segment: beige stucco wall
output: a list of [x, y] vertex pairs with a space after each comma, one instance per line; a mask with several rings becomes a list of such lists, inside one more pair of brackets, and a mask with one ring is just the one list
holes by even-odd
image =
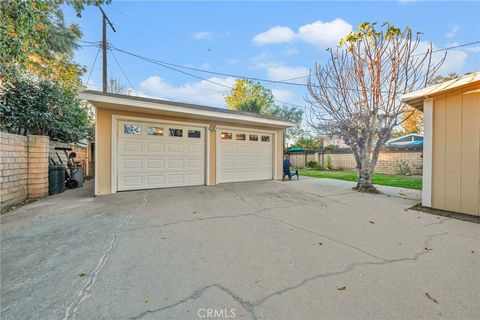
[[[111, 151], [112, 115], [120, 115], [134, 117], [183, 122], [196, 123], [219, 127], [224, 126], [239, 127], [260, 130], [267, 130], [275, 132], [277, 171], [277, 179], [282, 179], [283, 129], [279, 129], [262, 126], [241, 125], [237, 123], [201, 120], [160, 115], [156, 114], [149, 114], [108, 109], [96, 108], [96, 162], [97, 168], [96, 175], [96, 195], [111, 194]], [[209, 177], [210, 185], [216, 184], [216, 136], [215, 132], [209, 131]]]
[[477, 86], [433, 97], [433, 132], [432, 165], [432, 207], [439, 209], [475, 215], [480, 215], [480, 88]]

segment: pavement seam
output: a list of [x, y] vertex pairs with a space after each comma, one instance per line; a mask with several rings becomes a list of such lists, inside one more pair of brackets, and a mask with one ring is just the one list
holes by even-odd
[[359, 248], [342, 241], [316, 232], [296, 225], [290, 223], [282, 220], [255, 214], [258, 218], [265, 219], [284, 224], [302, 231], [324, 238], [328, 239], [334, 242], [352, 249], [360, 252], [374, 258], [384, 261], [388, 261], [388, 259], [381, 257]]
[[76, 299], [68, 306], [65, 312], [64, 320], [71, 319], [75, 319], [76, 313], [78, 309], [82, 302], [90, 297], [90, 292], [92, 287], [95, 283], [99, 274], [108, 260], [112, 253], [118, 241], [118, 233], [123, 226], [129, 222], [139, 209], [140, 207], [144, 206], [148, 201], [144, 192], [143, 195], [143, 202], [139, 206], [132, 210], [130, 214], [120, 223], [117, 226], [114, 230], [112, 234], [112, 238], [108, 247], [104, 254], [100, 257], [98, 262], [95, 268], [89, 275], [83, 288], [79, 292]]

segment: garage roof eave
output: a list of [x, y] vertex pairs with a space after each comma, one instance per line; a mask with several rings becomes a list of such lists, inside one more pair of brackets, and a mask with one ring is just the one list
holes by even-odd
[[401, 101], [406, 104], [413, 107], [418, 109], [423, 110], [423, 100], [431, 97], [463, 88], [467, 86], [476, 85], [480, 84], [480, 72], [474, 72], [455, 79], [447, 81], [437, 84], [426, 87], [422, 89], [407, 93], [402, 96]]
[[79, 97], [88, 101], [97, 107], [101, 107], [102, 104], [111, 104], [131, 108], [133, 112], [138, 108], [174, 113], [184, 117], [211, 118], [220, 119], [226, 121], [242, 122], [248, 124], [262, 125], [270, 127], [285, 128], [296, 126], [294, 122], [277, 117], [233, 110], [212, 107], [157, 99], [102, 92], [90, 90], [79, 93]]

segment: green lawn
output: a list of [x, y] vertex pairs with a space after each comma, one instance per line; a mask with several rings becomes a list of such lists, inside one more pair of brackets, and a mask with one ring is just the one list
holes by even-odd
[[[373, 179], [373, 183], [379, 185], [399, 187], [414, 189], [422, 189], [422, 179], [417, 177], [402, 176], [381, 174], [375, 173]], [[325, 171], [309, 170], [299, 169], [299, 175], [320, 178], [326, 178], [343, 180], [350, 181], [357, 181], [357, 175], [355, 171]]]

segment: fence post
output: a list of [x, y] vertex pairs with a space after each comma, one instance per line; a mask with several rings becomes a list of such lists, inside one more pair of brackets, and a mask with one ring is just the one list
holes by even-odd
[[34, 199], [43, 197], [48, 195], [48, 172], [49, 140], [49, 136], [28, 135], [28, 197]]

